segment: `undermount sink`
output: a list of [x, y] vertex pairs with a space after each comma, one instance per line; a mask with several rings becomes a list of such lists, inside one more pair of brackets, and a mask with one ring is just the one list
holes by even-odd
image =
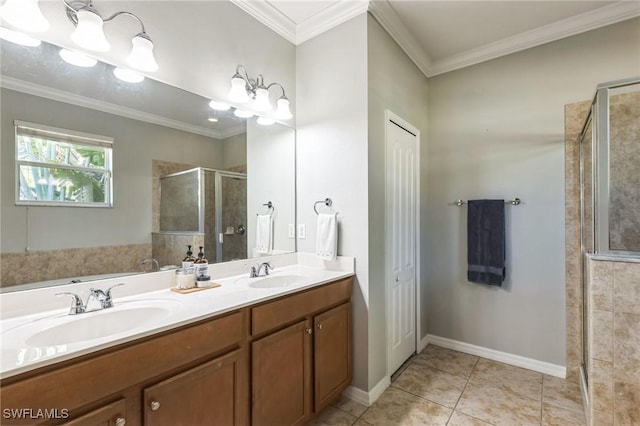
[[249, 287], [266, 289], [269, 288], [276, 288], [287, 287], [303, 283], [303, 282], [308, 281], [308, 277], [301, 275], [273, 275], [262, 278], [257, 279], [249, 283]]
[[35, 347], [40, 347], [70, 344], [102, 338], [137, 329], [148, 325], [166, 318], [182, 306], [179, 302], [167, 300], [148, 302], [126, 302], [119, 306], [98, 311], [55, 318], [44, 328], [30, 335], [25, 341], [28, 346]]

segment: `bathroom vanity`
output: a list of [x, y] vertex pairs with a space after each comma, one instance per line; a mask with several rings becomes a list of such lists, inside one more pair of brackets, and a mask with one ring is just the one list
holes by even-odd
[[[2, 424], [129, 425], [285, 425], [304, 424], [348, 387], [352, 380], [351, 315], [352, 273], [334, 273], [319, 281], [290, 280], [295, 275], [274, 275], [251, 280], [244, 278], [221, 280], [228, 293], [216, 297], [217, 288], [200, 292], [200, 296], [169, 294], [168, 289], [153, 293], [157, 300], [161, 296], [184, 298], [186, 304], [193, 300], [192, 320], [177, 320], [178, 327], [165, 326], [156, 332], [145, 332], [114, 345], [95, 350], [85, 348], [78, 355], [54, 362], [5, 374], [1, 382], [0, 395], [3, 416]], [[205, 318], [196, 313], [206, 305], [213, 306], [211, 315]], [[229, 305], [218, 314], [226, 296], [235, 299], [238, 306]], [[297, 283], [282, 287], [276, 286], [282, 279]], [[46, 416], [38, 410], [49, 410]]]

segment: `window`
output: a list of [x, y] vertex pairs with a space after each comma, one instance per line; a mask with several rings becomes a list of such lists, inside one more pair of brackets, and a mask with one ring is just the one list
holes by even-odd
[[98, 207], [112, 207], [112, 150], [113, 138], [62, 129], [15, 120], [16, 140], [16, 204], [21, 205]]

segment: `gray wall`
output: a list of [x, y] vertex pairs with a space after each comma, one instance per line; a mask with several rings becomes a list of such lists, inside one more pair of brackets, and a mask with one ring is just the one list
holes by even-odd
[[67, 129], [113, 137], [114, 189], [114, 208], [28, 207], [29, 237], [28, 243], [32, 251], [65, 248], [147, 243], [151, 242], [152, 159], [198, 165], [215, 168], [222, 166], [221, 141], [177, 130], [37, 97], [5, 89], [1, 89], [1, 168], [0, 177], [1, 199], [1, 252], [20, 252], [25, 250], [27, 210], [26, 206], [15, 206], [15, 161], [14, 120], [20, 120]]
[[[246, 166], [247, 162], [247, 133], [243, 131], [243, 133], [222, 139], [221, 149], [222, 161], [221, 167], [224, 169], [229, 169], [240, 166]], [[247, 120], [252, 122], [255, 120]]]
[[298, 101], [296, 109], [297, 121], [297, 224], [306, 224], [307, 239], [298, 240], [298, 251], [315, 253], [316, 217], [312, 207], [315, 201], [332, 198], [335, 210], [339, 212], [339, 255], [356, 257], [356, 277], [353, 297], [354, 387], [369, 390], [368, 371], [368, 305], [368, 226], [367, 105], [367, 17], [363, 14], [298, 46], [296, 60]]
[[[369, 367], [370, 385], [374, 385], [387, 374], [386, 354], [387, 350], [385, 306], [386, 293], [385, 286], [385, 174], [385, 109], [389, 109], [420, 130], [421, 134], [420, 144], [421, 184], [426, 193], [427, 148], [427, 79], [395, 42], [373, 17], [369, 15], [367, 28], [368, 58], [368, 170], [377, 171], [368, 175], [369, 215], [369, 308], [371, 314], [369, 318]], [[422, 335], [427, 333], [426, 297], [427, 289], [424, 280], [420, 283], [423, 308], [419, 320]], [[421, 204], [426, 206], [426, 198], [422, 197]], [[426, 263], [424, 257], [417, 262]]]
[[[429, 333], [559, 365], [565, 365], [564, 201], [564, 177], [563, 108], [565, 104], [591, 99], [598, 83], [634, 76], [640, 71], [640, 21], [635, 19], [429, 79], [427, 177], [426, 200], [427, 214], [423, 229], [426, 239], [422, 252], [428, 266], [422, 273], [428, 288]], [[521, 197], [525, 204], [507, 208], [507, 280], [500, 290], [466, 282], [466, 207], [447, 206], [455, 199], [494, 198], [510, 198]]]

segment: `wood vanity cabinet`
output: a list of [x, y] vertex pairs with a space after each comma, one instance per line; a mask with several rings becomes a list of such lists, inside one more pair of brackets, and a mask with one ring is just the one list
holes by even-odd
[[[0, 381], [0, 404], [4, 413], [6, 409], [25, 409], [35, 413], [42, 409], [57, 409], [59, 413], [68, 410], [69, 418], [9, 418], [3, 415], [2, 425], [19, 424], [65, 424], [71, 426], [89, 426], [93, 425], [128, 426], [146, 424], [160, 425], [164, 424], [194, 426], [199, 423], [189, 422], [194, 411], [207, 413], [208, 418], [221, 419], [216, 425], [248, 424], [248, 377], [246, 341], [246, 321], [247, 309], [232, 313], [52, 365]], [[152, 402], [159, 402], [160, 406], [154, 411]]]
[[252, 388], [251, 417], [253, 426], [302, 425], [337, 397], [352, 382], [351, 311], [351, 295], [352, 279], [348, 278], [300, 293], [289, 296], [252, 308], [251, 312], [252, 332], [252, 363], [251, 384]]
[[[352, 279], [348, 278], [188, 325], [0, 380], [1, 425], [62, 424], [68, 426], [180, 426], [270, 425], [279, 426], [303, 424], [340, 394], [351, 382], [351, 295]], [[14, 418], [4, 415], [7, 409], [19, 409], [36, 414], [41, 409], [56, 410], [57, 418]]]

